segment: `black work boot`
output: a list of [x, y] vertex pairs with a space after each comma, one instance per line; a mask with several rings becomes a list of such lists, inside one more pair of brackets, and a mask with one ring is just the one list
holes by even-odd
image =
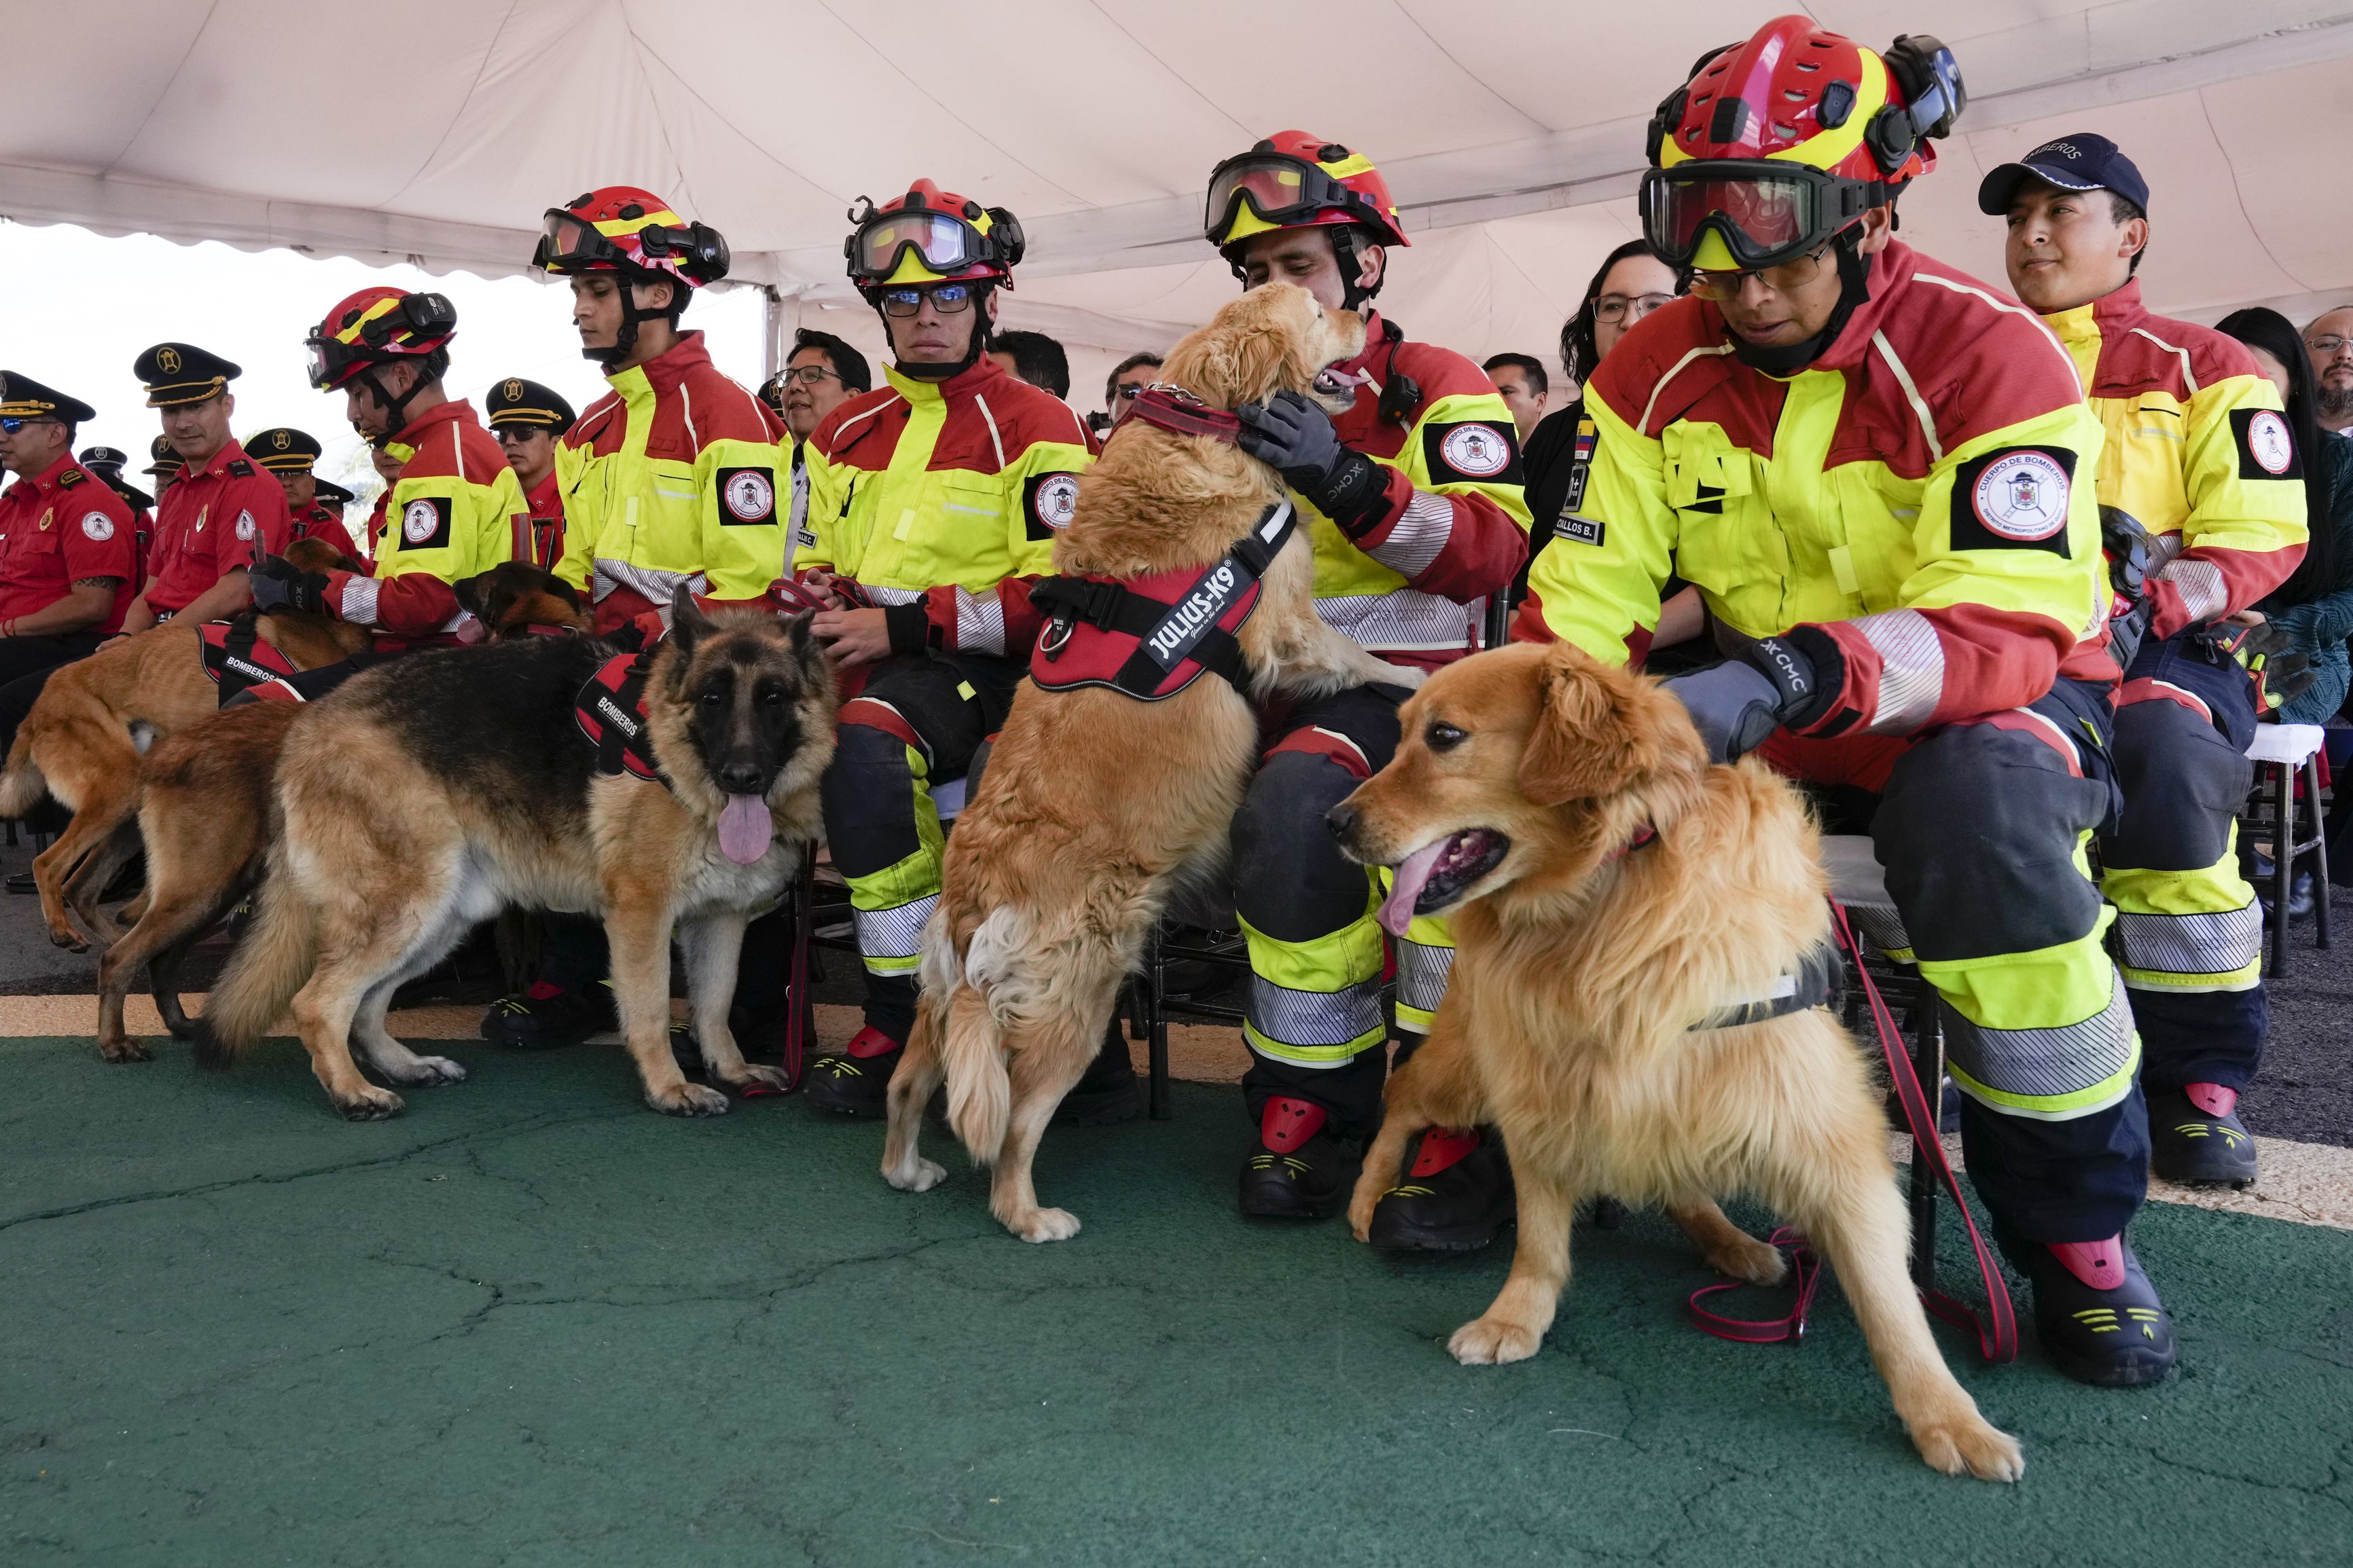
[[2168, 1314], [2132, 1250], [2120, 1236], [2098, 1242], [2061, 1244], [2004, 1244], [2004, 1252], [2031, 1283], [2035, 1326], [2048, 1361], [2077, 1381], [2105, 1387], [2140, 1386], [2160, 1382], [2176, 1363], [2177, 1352]]
[[1324, 1129], [1328, 1115], [1324, 1107], [1295, 1098], [1279, 1097], [1269, 1100], [1262, 1113], [1259, 1145], [1245, 1161], [1240, 1174], [1240, 1207], [1246, 1216], [1321, 1220], [1344, 1208], [1349, 1194], [1354, 1164]]
[[887, 1092], [890, 1079], [903, 1053], [903, 1043], [870, 1026], [861, 1029], [840, 1053], [819, 1056], [809, 1066], [806, 1093], [815, 1108], [832, 1114], [865, 1119], [881, 1119], [887, 1114]]
[[1114, 1016], [1094, 1058], [1081, 1079], [1063, 1099], [1051, 1120], [1058, 1125], [1084, 1126], [1111, 1125], [1134, 1121], [1144, 1112], [1144, 1101], [1121, 1021]]
[[500, 998], [487, 1012], [480, 1030], [483, 1038], [505, 1048], [523, 1050], [551, 1049], [578, 1045], [593, 1035], [613, 1031], [619, 1026], [614, 994], [608, 983], [594, 984], [586, 994], [565, 989], [544, 980], [536, 982], [522, 995]]
[[1508, 1160], [1492, 1129], [1451, 1130], [1431, 1128], [1420, 1137], [1418, 1154], [1404, 1182], [1388, 1190], [1377, 1202], [1366, 1237], [1372, 1246], [1386, 1250], [1470, 1251], [1487, 1247], [1515, 1213], [1515, 1197]]
[[2237, 1091], [2216, 1084], [2198, 1083], [2177, 1089], [2150, 1088], [2147, 1092], [2153, 1173], [2168, 1180], [2186, 1184], [2224, 1184], [2240, 1189], [2252, 1185], [2258, 1176], [2258, 1155], [2252, 1136], [2236, 1113]]

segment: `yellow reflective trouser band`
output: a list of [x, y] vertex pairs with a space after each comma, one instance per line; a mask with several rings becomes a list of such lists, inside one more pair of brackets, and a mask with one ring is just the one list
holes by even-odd
[[2069, 1121], [2113, 1106], [2131, 1091], [2138, 1068], [2139, 1042], [2120, 976], [2104, 951], [2103, 934], [2112, 913], [2105, 910], [2093, 931], [2075, 941], [2032, 952], [1957, 961], [1923, 961], [1919, 968], [1941, 993], [1949, 1070], [1958, 1089], [1989, 1109], [2004, 1114], [2045, 1121]]
[[1881, 952], [1895, 963], [1911, 963], [1915, 959], [1909, 938], [1899, 914], [1892, 906], [1849, 906], [1847, 910], [1857, 939]]
[[2252, 990], [2261, 984], [2262, 916], [2252, 888], [2240, 874], [2235, 843], [2215, 865], [2193, 870], [2108, 869], [2102, 892], [2120, 911], [2117, 924], [2125, 984], [2137, 989], [2178, 992], [2217, 992]]
[[1388, 1033], [1381, 995], [1383, 942], [1369, 897], [1365, 912], [1338, 931], [1296, 943], [1280, 941], [1241, 921], [1253, 972], [1245, 1008], [1244, 1036], [1251, 1049], [1271, 1058], [1306, 1068], [1335, 1068], [1384, 1043]]
[[912, 806], [919, 844], [915, 852], [873, 874], [848, 878], [855, 928], [862, 960], [869, 972], [883, 975], [913, 973], [918, 965], [921, 932], [937, 901], [942, 884], [943, 828], [928, 787], [927, 765], [922, 753], [912, 746], [905, 752], [913, 783]]

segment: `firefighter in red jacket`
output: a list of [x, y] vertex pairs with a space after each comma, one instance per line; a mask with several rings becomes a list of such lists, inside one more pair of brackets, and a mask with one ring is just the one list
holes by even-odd
[[275, 427], [255, 433], [245, 444], [257, 463], [277, 478], [285, 492], [290, 510], [290, 542], [310, 537], [322, 541], [347, 557], [364, 560], [343, 521], [343, 505], [353, 499], [350, 491], [317, 479], [312, 469], [323, 452], [317, 438], [292, 427]]
[[148, 561], [153, 541], [154, 499], [121, 478], [130, 458], [120, 449], [100, 445], [84, 449], [77, 459], [85, 469], [109, 485], [131, 510], [133, 517], [136, 569], [126, 592], [134, 595], [145, 584]]
[[[881, 317], [893, 353], [885, 386], [848, 398], [816, 426], [805, 444], [808, 502], [794, 558], [803, 586], [829, 602], [813, 624], [854, 693], [840, 712], [838, 752], [822, 783], [830, 856], [849, 883], [866, 983], [865, 1026], [846, 1047], [812, 1066], [810, 1102], [833, 1114], [878, 1117], [915, 1012], [918, 937], [939, 895], [944, 837], [935, 790], [967, 775], [984, 739], [1001, 724], [1041, 625], [1028, 591], [1050, 567], [1053, 537], [1071, 514], [1091, 449], [1079, 418], [1060, 401], [1007, 374], [984, 353], [1001, 289], [1023, 254], [1015, 216], [918, 179], [900, 197], [861, 210], [847, 247], [850, 277]], [[1064, 1118], [1103, 1122], [1135, 1115], [1141, 1108], [1124, 1041], [1110, 1039], [1064, 1104]]]
[[541, 384], [522, 378], [510, 378], [494, 384], [485, 399], [491, 430], [516, 474], [529, 509], [529, 550], [518, 548], [515, 557], [552, 570], [562, 552], [565, 516], [555, 463], [558, 444], [575, 424], [575, 414], [565, 398]]
[[1528, 626], [1614, 663], [1641, 660], [1671, 574], [1700, 588], [1727, 661], [1667, 680], [1719, 760], [1754, 751], [1778, 771], [1819, 784], [1831, 829], [1870, 832], [1901, 920], [1863, 932], [1934, 985], [1970, 1174], [2010, 1261], [2030, 1279], [2043, 1353], [2070, 1376], [2111, 1386], [2160, 1379], [2176, 1357], [2168, 1316], [2123, 1234], [2145, 1195], [2148, 1145], [2131, 1008], [2106, 945], [2114, 915], [2087, 875], [2083, 848], [2121, 805], [2111, 747], [2110, 584], [2094, 484], [2105, 440], [2064, 350], [2022, 305], [1894, 241], [1891, 197], [1932, 163], [1963, 102], [1957, 67], [1934, 38], [1902, 37], [1883, 56], [1789, 16], [1706, 60], [1653, 118], [1642, 205], [1646, 239], [1669, 264], [1693, 268], [1692, 292], [1630, 330], [1588, 387], [1599, 442], [1580, 516], [1535, 562]]
[[239, 366], [200, 348], [182, 342], [163, 342], [144, 351], [133, 363], [181, 468], [160, 495], [147, 582], [124, 614], [121, 630], [131, 636], [181, 614], [204, 622], [232, 616], [253, 602], [248, 572], [256, 561], [283, 550], [290, 524], [282, 487], [254, 463], [229, 432], [236, 402], [227, 384], [242, 374]]
[[[1366, 348], [1340, 373], [1358, 379], [1356, 406], [1336, 419], [1295, 394], [1242, 409], [1241, 446], [1284, 473], [1314, 552], [1315, 605], [1322, 618], [1395, 664], [1429, 669], [1474, 648], [1488, 596], [1506, 591], [1525, 557], [1528, 528], [1515, 425], [1485, 374], [1466, 356], [1411, 341], [1371, 307], [1391, 248], [1408, 244], [1382, 175], [1361, 153], [1290, 130], [1219, 164], [1210, 178], [1205, 231], [1246, 288], [1276, 279], [1304, 287], [1327, 307], [1365, 312]], [[1345, 1204], [1348, 1173], [1338, 1138], [1366, 1132], [1377, 1119], [1388, 1032], [1381, 998], [1385, 963], [1377, 881], [1342, 857], [1321, 821], [1327, 811], [1391, 757], [1407, 687], [1373, 684], [1300, 705], [1281, 717], [1232, 830], [1231, 881], [1253, 968], [1244, 1032], [1253, 1060], [1243, 1089], [1260, 1136], [1239, 1173], [1242, 1212], [1266, 1217], [1322, 1218]], [[1430, 1133], [1416, 1160], [1415, 1191], [1391, 1194], [1375, 1226], [1386, 1246], [1451, 1248], [1484, 1245], [1511, 1212], [1506, 1167], [1494, 1145], [1470, 1129]], [[1397, 1020], [1411, 1048], [1442, 994], [1453, 951], [1443, 921], [1419, 920], [1396, 947]]]

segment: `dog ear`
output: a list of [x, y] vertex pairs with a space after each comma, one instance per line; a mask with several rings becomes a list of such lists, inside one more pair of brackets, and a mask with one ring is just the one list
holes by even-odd
[[576, 613], [583, 608], [580, 592], [569, 583], [552, 572], [534, 567], [531, 569], [541, 581], [537, 584], [541, 591], [556, 596]]
[[1630, 679], [1572, 654], [1549, 659], [1540, 668], [1536, 718], [1520, 767], [1519, 789], [1532, 803], [1547, 807], [1616, 793], [1658, 765], [1662, 755], [1651, 731], [1632, 710]]
[[814, 611], [803, 611], [785, 618], [785, 624], [791, 648], [797, 658], [806, 660], [811, 649]]
[[681, 654], [691, 653], [697, 640], [715, 630], [715, 626], [697, 606], [692, 591], [686, 582], [681, 581], [674, 591], [670, 617], [671, 636]]

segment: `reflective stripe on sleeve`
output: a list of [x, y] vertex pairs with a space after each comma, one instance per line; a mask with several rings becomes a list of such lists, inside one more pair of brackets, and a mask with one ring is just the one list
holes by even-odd
[[1006, 638], [1002, 601], [993, 590], [976, 595], [961, 587], [955, 588], [957, 624], [956, 647], [960, 651], [1002, 656], [1006, 653]]
[[1401, 588], [1384, 595], [1319, 596], [1314, 601], [1316, 614], [1328, 625], [1370, 650], [1444, 651], [1472, 647], [1478, 627], [1473, 610], [1438, 595]]
[[374, 626], [377, 619], [377, 605], [381, 584], [375, 578], [354, 574], [347, 577], [340, 598], [338, 616], [346, 623], [358, 626]]
[[2229, 605], [2229, 591], [2221, 569], [2210, 561], [2196, 559], [2176, 559], [2164, 568], [2163, 576], [2175, 586], [2188, 618], [2192, 622], [2211, 620], [2221, 616]]
[[1897, 734], [1913, 732], [1927, 721], [1941, 698], [1947, 668], [1942, 645], [1930, 620], [1917, 610], [1901, 609], [1860, 616], [1849, 624], [1882, 656], [1882, 672], [1873, 717], [1868, 728], [1873, 733]]
[[1417, 489], [1397, 521], [1380, 543], [1366, 552], [1372, 558], [1410, 580], [1428, 569], [1445, 548], [1454, 527], [1454, 508], [1444, 495]]

